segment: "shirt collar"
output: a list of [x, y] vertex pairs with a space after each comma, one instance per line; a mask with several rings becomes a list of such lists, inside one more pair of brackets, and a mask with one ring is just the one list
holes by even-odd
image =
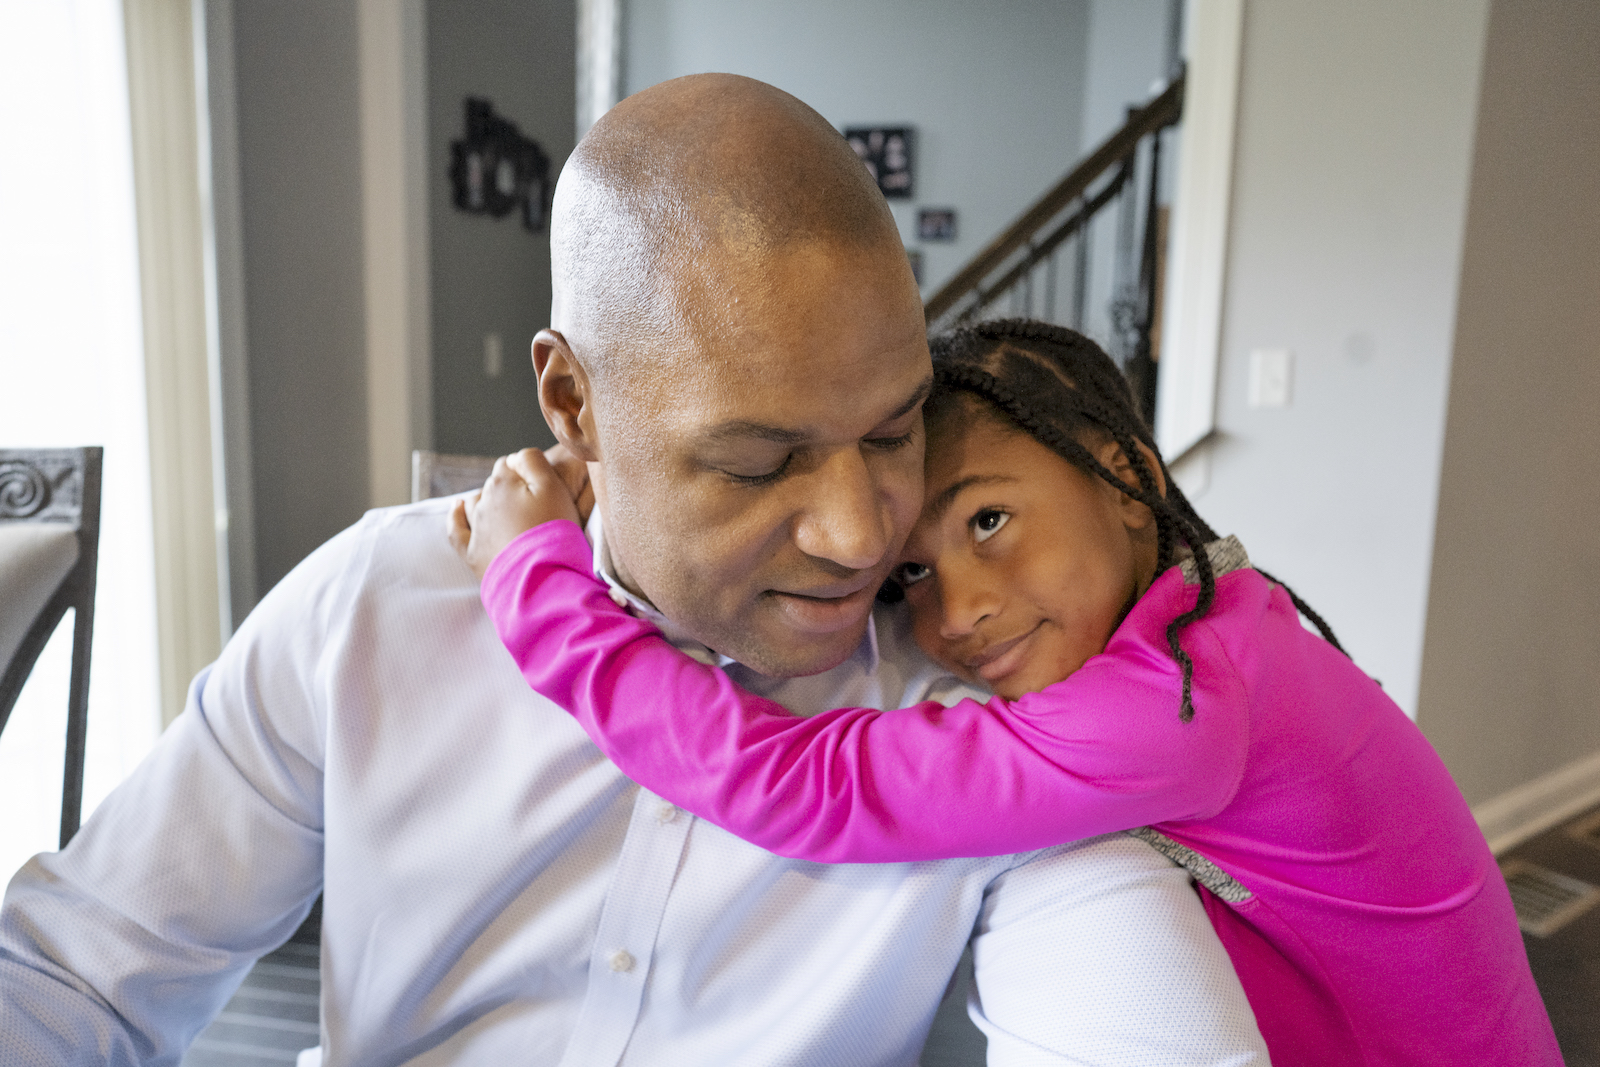
[[[615, 576], [615, 569], [604, 535], [600, 509], [595, 507], [584, 530], [594, 548], [594, 574], [607, 586], [611, 600], [637, 617], [654, 623], [673, 646], [700, 662], [725, 668], [738, 662], [731, 657], [715, 652], [688, 635], [647, 600], [624, 587]], [[869, 673], [876, 673], [881, 662], [876, 625], [870, 619], [864, 637], [852, 657]]]

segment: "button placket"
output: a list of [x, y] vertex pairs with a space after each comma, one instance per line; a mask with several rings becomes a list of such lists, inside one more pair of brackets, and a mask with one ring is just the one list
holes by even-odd
[[636, 798], [627, 833], [603, 908], [591, 955], [587, 992], [574, 1030], [560, 1067], [615, 1067], [636, 1027], [661, 921], [681, 859], [692, 817], [641, 788]]

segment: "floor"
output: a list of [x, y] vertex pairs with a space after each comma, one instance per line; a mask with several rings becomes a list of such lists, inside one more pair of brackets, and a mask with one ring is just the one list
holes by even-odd
[[200, 1034], [182, 1061], [182, 1067], [263, 1067], [294, 1064], [299, 1051], [319, 1044], [320, 948], [320, 899], [310, 916], [289, 942], [260, 960], [218, 1017]]
[[[262, 1067], [273, 1064], [294, 1065], [297, 1051], [318, 1043], [320, 907], [288, 943], [262, 959], [218, 1018], [201, 1034], [183, 1061], [183, 1067]], [[1533, 972], [1549, 1011], [1568, 1067], [1600, 1067], [1600, 906], [1592, 906], [1545, 937], [1523, 934]], [[1600, 806], [1524, 843], [1501, 857], [1503, 867], [1521, 861], [1600, 888], [1600, 810]], [[971, 959], [967, 957], [954, 980], [920, 1061], [923, 1067], [954, 1067], [982, 1062], [984, 1039], [965, 1017], [963, 1009]]]
[[[1600, 906], [1595, 906], [1545, 938], [1523, 935], [1533, 972], [1550, 1014], [1567, 1067], [1600, 1067]], [[1589, 835], [1581, 839], [1572, 832], [1600, 819], [1600, 808], [1595, 808], [1521, 845], [1501, 857], [1503, 866], [1516, 859], [1529, 862], [1600, 887], [1600, 839]]]

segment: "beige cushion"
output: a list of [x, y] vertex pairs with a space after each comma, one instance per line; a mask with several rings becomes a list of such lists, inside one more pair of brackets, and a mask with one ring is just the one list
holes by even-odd
[[0, 522], [0, 674], [8, 666], [32, 624], [71, 570], [78, 558], [78, 542], [74, 528], [65, 524], [49, 522]]

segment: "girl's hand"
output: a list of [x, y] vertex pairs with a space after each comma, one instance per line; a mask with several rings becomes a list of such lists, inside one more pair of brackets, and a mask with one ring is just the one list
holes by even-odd
[[498, 459], [481, 492], [455, 503], [447, 518], [450, 542], [480, 579], [495, 556], [520, 534], [542, 523], [566, 518], [582, 524], [593, 505], [593, 493], [587, 477], [587, 466], [559, 445], [545, 453], [533, 448]]

